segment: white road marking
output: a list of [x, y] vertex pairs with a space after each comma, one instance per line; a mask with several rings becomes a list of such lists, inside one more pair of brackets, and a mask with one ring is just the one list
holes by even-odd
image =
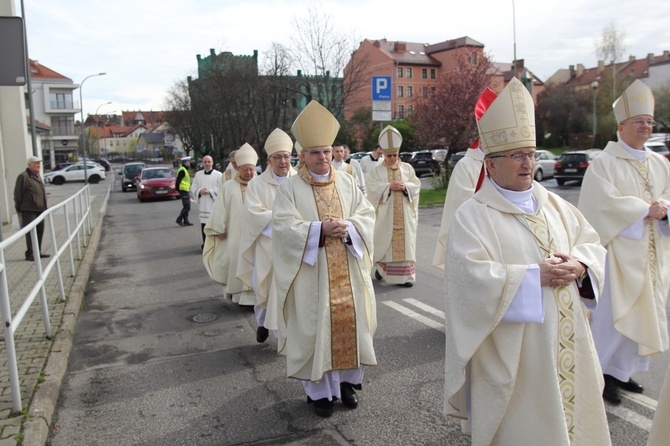
[[606, 408], [607, 412], [611, 413], [621, 419], [649, 432], [652, 424], [652, 420], [633, 411], [629, 409], [624, 408], [620, 406], [615, 406], [607, 405]]
[[442, 319], [446, 319], [444, 311], [438, 310], [415, 299], [411, 298], [404, 299], [404, 301], [420, 309], [429, 314], [431, 314], [441, 318]]
[[426, 317], [420, 314], [393, 301], [383, 301], [384, 304], [415, 320], [422, 323], [427, 326], [438, 330], [444, 332], [444, 328], [443, 324], [441, 324]]
[[657, 406], [657, 401], [644, 395], [630, 392], [621, 389], [621, 395], [626, 398], [634, 402], [651, 410], [656, 410]]

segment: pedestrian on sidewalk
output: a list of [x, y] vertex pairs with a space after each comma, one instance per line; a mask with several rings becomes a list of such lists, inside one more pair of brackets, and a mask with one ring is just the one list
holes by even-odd
[[[27, 160], [27, 169], [17, 177], [14, 192], [15, 209], [20, 218], [22, 228], [28, 225], [40, 216], [47, 208], [46, 192], [41, 176], [41, 166], [42, 160], [36, 156], [30, 156]], [[32, 243], [31, 234], [27, 232], [26, 237], [26, 242], [25, 261], [34, 261], [34, 255]], [[44, 222], [37, 224], [38, 249], [42, 244], [42, 238], [44, 230]], [[49, 257], [49, 254], [43, 254], [38, 252], [41, 258]]]

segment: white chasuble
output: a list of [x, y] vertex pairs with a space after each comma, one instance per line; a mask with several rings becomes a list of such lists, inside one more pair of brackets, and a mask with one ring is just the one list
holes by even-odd
[[[331, 180], [322, 182], [313, 181], [306, 167], [302, 167], [297, 175], [290, 178], [280, 186], [273, 208], [273, 265], [279, 313], [278, 323], [279, 333], [278, 351], [287, 358], [287, 377], [318, 382], [327, 371], [355, 369], [363, 365], [377, 365], [372, 338], [376, 328], [376, 306], [374, 290], [370, 279], [374, 209], [362, 195], [351, 175], [337, 175], [335, 169], [331, 169]], [[365, 247], [362, 259], [358, 261], [341, 238], [325, 237], [315, 262], [311, 265], [303, 261], [311, 228], [321, 228], [311, 224], [331, 217], [344, 219], [353, 224]]]
[[667, 226], [667, 221], [648, 220], [641, 223], [642, 229], [640, 238], [624, 236], [626, 229], [646, 216], [651, 202], [662, 201], [670, 205], [670, 162], [650, 150], [645, 150], [643, 160], [639, 161], [618, 143], [609, 142], [604, 151], [593, 160], [584, 177], [578, 207], [600, 235], [602, 243], [607, 249], [607, 276], [610, 294], [603, 298], [610, 298], [614, 325], [616, 330], [637, 344], [638, 355], [645, 356], [667, 351], [669, 345], [666, 306], [670, 284], [670, 238], [662, 233], [662, 225]]
[[[602, 289], [605, 252], [595, 231], [575, 208], [537, 183], [533, 185], [532, 196], [538, 207], [539, 221], [530, 221], [527, 214], [502, 196], [488, 177], [478, 192], [459, 207], [454, 216], [448, 236], [447, 253], [445, 312], [446, 316], [445, 411], [456, 417], [468, 420], [471, 429], [473, 445], [609, 445], [610, 439], [602, 395], [603, 377], [590, 333], [588, 322], [576, 283], [560, 288], [538, 287], [536, 299], [542, 299], [545, 313], [543, 323], [502, 322], [530, 267], [547, 258], [546, 249], [569, 255], [587, 266], [598, 290]], [[566, 320], [562, 313], [567, 307], [571, 313]], [[536, 225], [545, 226], [544, 236]]]

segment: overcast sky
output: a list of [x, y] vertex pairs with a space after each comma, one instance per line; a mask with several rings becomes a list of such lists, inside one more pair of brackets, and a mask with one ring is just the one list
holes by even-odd
[[[432, 43], [468, 36], [484, 44], [486, 52], [497, 62], [512, 62], [515, 39], [517, 57], [525, 60], [526, 66], [544, 81], [558, 69], [581, 63], [588, 67], [596, 66], [595, 48], [604, 28], [612, 23], [625, 34], [626, 52], [640, 58], [670, 50], [670, 1], [655, 0], [639, 3], [633, 0], [469, 0], [465, 1], [393, 0], [271, 0], [65, 0], [24, 0], [30, 57], [78, 83], [88, 75], [105, 71], [108, 75], [89, 79], [83, 84], [84, 113], [94, 113], [97, 107], [111, 101], [110, 105], [100, 106], [99, 113], [162, 109], [167, 90], [178, 81], [190, 75], [196, 77], [196, 54], [208, 55], [211, 47], [217, 52], [230, 51], [238, 55], [251, 55], [256, 49], [262, 57], [274, 42], [289, 44], [294, 20], [306, 16], [307, 5], [318, 5], [331, 15], [339, 29], [359, 38]], [[21, 14], [21, 1], [15, 0], [16, 16]], [[516, 34], [512, 23], [516, 16]]]

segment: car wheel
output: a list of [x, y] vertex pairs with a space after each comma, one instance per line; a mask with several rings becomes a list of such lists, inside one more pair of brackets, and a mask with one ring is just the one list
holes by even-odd
[[127, 188], [126, 187], [122, 185], [122, 192], [125, 192], [123, 193], [127, 192]]
[[55, 185], [61, 185], [65, 183], [65, 179], [63, 177], [59, 176], [52, 179], [52, 183]]
[[542, 169], [538, 169], [534, 177], [535, 181], [540, 182], [544, 179], [543, 173]]
[[88, 180], [89, 180], [89, 183], [94, 184], [98, 184], [100, 180], [100, 176], [96, 175], [92, 175], [94, 176], [90, 176]]
[[557, 183], [559, 186], [563, 186], [565, 184], [565, 180], [563, 179], [556, 179]]

